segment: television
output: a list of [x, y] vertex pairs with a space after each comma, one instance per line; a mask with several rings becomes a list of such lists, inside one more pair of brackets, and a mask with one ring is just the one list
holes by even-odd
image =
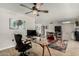
[[28, 37], [37, 36], [36, 30], [27, 30], [27, 35]]
[[55, 26], [55, 32], [61, 32], [61, 26]]

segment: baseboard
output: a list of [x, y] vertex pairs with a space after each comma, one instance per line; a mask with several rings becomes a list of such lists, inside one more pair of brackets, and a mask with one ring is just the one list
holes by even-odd
[[2, 48], [1, 47], [0, 51], [7, 49], [14, 47], [15, 47], [15, 45], [13, 46]]

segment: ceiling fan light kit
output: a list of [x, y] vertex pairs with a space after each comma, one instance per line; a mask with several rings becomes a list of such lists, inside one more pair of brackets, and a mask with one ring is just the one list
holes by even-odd
[[33, 15], [37, 15], [39, 13], [35, 10], [32, 11]]

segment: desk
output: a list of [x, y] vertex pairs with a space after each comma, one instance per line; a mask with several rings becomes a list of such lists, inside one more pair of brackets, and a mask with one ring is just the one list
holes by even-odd
[[39, 38], [39, 41], [37, 38], [36, 41], [32, 41], [34, 40], [31, 41], [41, 46], [43, 50], [42, 52], [42, 56], [44, 56], [45, 48], [46, 47], [50, 56], [51, 56], [50, 49], [49, 51], [48, 44], [50, 43], [48, 43], [46, 38], [41, 38], [41, 42]]

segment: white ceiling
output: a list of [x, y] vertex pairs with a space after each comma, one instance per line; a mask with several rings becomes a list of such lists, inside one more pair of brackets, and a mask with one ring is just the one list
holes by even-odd
[[[77, 3], [69, 3], [71, 4], [67, 3], [46, 3], [42, 5], [40, 9], [45, 9], [49, 11], [49, 13], [38, 13], [41, 15], [37, 17], [37, 21], [38, 19], [37, 23], [48, 23], [52, 21], [56, 21], [67, 20], [73, 20], [71, 19], [75, 18], [79, 16], [79, 4]], [[19, 5], [21, 3], [1, 3], [0, 6], [1, 8], [5, 8], [10, 10], [13, 11], [23, 14], [24, 14], [29, 11], [32, 11]], [[31, 7], [34, 5], [31, 3], [25, 3], [23, 4], [28, 6]], [[31, 12], [30, 14], [26, 14], [31, 17], [33, 16]]]

